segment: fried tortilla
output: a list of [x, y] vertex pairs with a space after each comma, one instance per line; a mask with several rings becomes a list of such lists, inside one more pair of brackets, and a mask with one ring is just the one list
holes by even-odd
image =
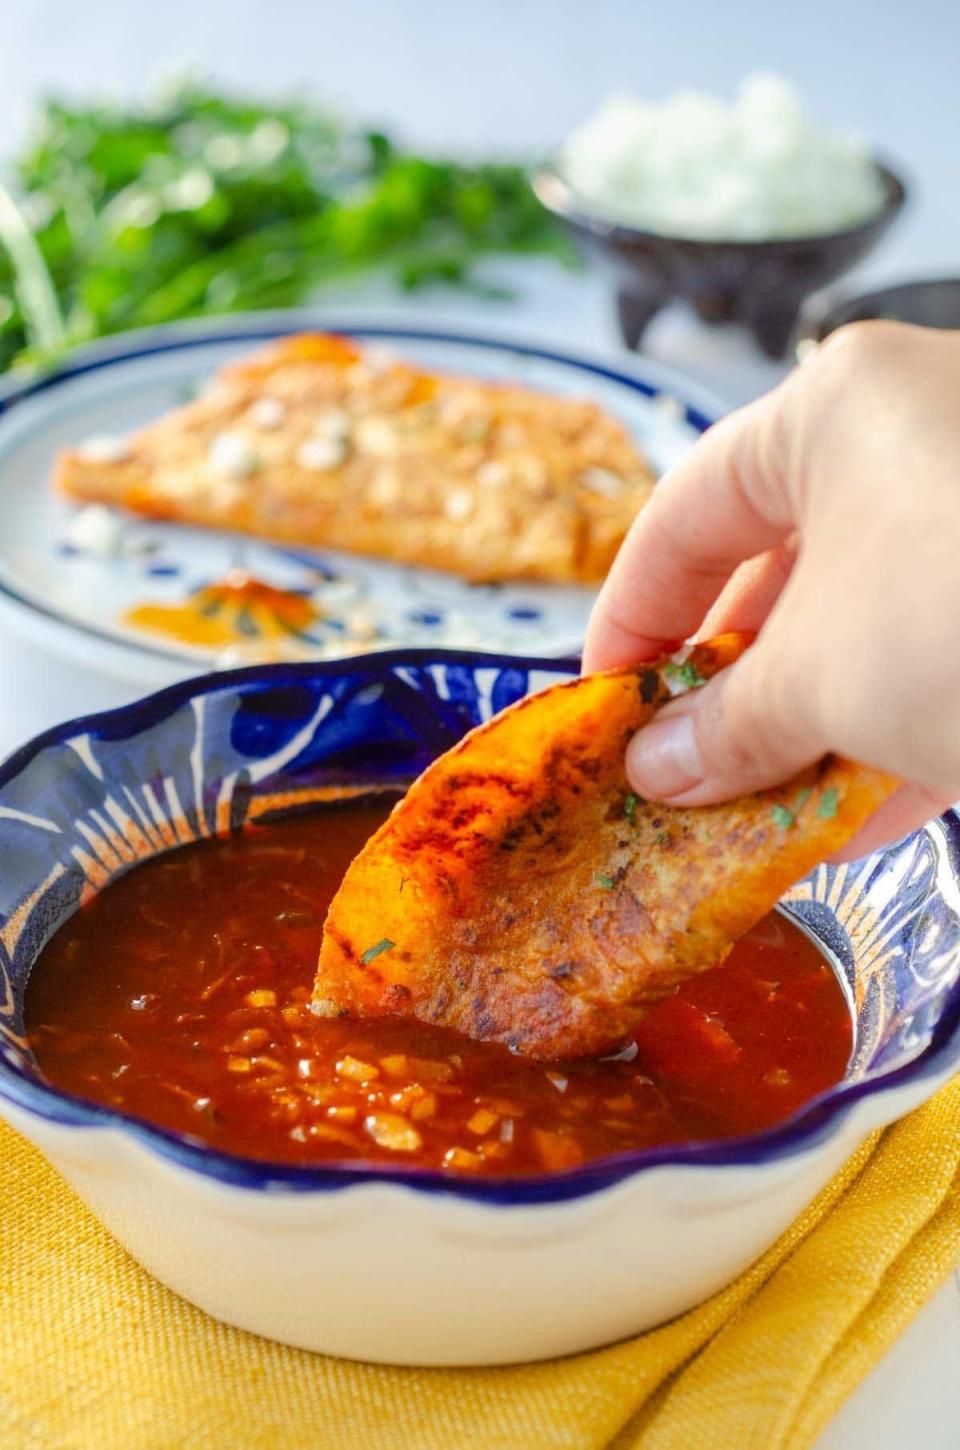
[[649, 1008], [686, 977], [720, 962], [736, 939], [764, 916], [789, 886], [847, 841], [899, 784], [894, 776], [831, 756], [782, 786], [717, 806], [674, 809], [642, 800], [631, 791], [624, 772], [626, 742], [673, 694], [698, 686], [737, 657], [748, 640], [729, 634], [657, 663], [583, 677], [524, 699], [473, 731], [426, 770], [351, 865], [327, 915], [312, 1007], [323, 1016], [401, 1014], [454, 1028], [476, 1039], [500, 1041], [538, 1059], [576, 1058], [617, 1049]]
[[113, 505], [156, 518], [239, 531], [290, 543], [338, 549], [451, 572], [475, 581], [528, 580], [591, 584], [603, 579], [634, 516], [650, 494], [654, 476], [623, 425], [594, 403], [507, 384], [426, 372], [336, 336], [306, 334], [286, 339], [220, 371], [212, 391], [124, 439], [94, 439], [59, 456], [55, 482], [69, 497]]

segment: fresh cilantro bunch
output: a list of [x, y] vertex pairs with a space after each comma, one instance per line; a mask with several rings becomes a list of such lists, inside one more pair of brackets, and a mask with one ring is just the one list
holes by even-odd
[[405, 289], [436, 281], [478, 287], [474, 264], [488, 253], [550, 253], [568, 259], [569, 245], [533, 195], [521, 167], [503, 164], [464, 165], [405, 153], [381, 132], [355, 129], [303, 101], [270, 105], [222, 95], [187, 83], [141, 107], [49, 101], [41, 110], [33, 141], [17, 160], [11, 187], [0, 190], [0, 366], [55, 359], [66, 347], [98, 336], [173, 319], [301, 303], [329, 284], [372, 269], [387, 268]]

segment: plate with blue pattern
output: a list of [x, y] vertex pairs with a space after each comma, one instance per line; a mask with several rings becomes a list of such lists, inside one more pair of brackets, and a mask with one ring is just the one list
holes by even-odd
[[[299, 311], [250, 315], [153, 329], [83, 349], [54, 374], [10, 380], [0, 393], [0, 612], [29, 640], [137, 684], [158, 686], [210, 669], [276, 660], [333, 659], [365, 649], [481, 647], [519, 654], [574, 656], [580, 649], [595, 589], [535, 584], [474, 585], [452, 575], [331, 551], [293, 549], [226, 533], [124, 516], [95, 505], [80, 509], [54, 494], [49, 482], [56, 451], [91, 438], [122, 435], [194, 397], [217, 369], [273, 337], [310, 328], [340, 331], [429, 368], [504, 380], [597, 402], [623, 421], [658, 474], [682, 456], [722, 410], [681, 378], [641, 358], [603, 359], [500, 336]], [[256, 608], [237, 612], [237, 639], [226, 648], [191, 645], [144, 628], [134, 611], [218, 608], [209, 593], [236, 579], [257, 580], [280, 593], [315, 604], [315, 620], [284, 638], [269, 637]]]

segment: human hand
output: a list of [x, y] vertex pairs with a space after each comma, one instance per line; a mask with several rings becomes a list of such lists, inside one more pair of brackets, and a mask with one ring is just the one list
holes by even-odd
[[643, 796], [676, 804], [706, 804], [779, 783], [831, 750], [894, 772], [907, 782], [843, 854], [850, 857], [906, 833], [960, 798], [960, 333], [868, 322], [839, 330], [775, 391], [719, 423], [660, 484], [623, 544], [593, 611], [584, 652], [584, 669], [597, 670], [651, 658], [684, 639], [734, 629], [759, 630], [757, 641], [730, 670], [667, 706], [627, 747], [627, 774]]

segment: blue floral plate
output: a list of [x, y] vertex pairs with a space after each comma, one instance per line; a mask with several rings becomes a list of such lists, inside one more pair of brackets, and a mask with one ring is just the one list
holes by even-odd
[[322, 618], [283, 647], [305, 658], [332, 658], [351, 652], [347, 627], [360, 614], [372, 648], [474, 646], [520, 653], [569, 654], [579, 650], [594, 590], [550, 585], [473, 585], [451, 575], [328, 551], [286, 548], [231, 534], [121, 516], [97, 506], [80, 510], [54, 493], [48, 483], [56, 450], [95, 437], [122, 434], [186, 402], [221, 366], [274, 337], [308, 328], [334, 329], [433, 369], [513, 381], [572, 397], [589, 396], [623, 420], [658, 472], [682, 455], [721, 410], [682, 379], [640, 358], [616, 363], [499, 336], [355, 319], [311, 311], [287, 311], [168, 326], [123, 336], [81, 351], [52, 376], [10, 380], [0, 391], [0, 610], [19, 634], [144, 687], [157, 687], [200, 671], [277, 659], [278, 645], [262, 634], [255, 611], [243, 611], [235, 642], [219, 652], [149, 632], [126, 616], [139, 605], [205, 607], [197, 592], [239, 567], [270, 585], [318, 601]]

